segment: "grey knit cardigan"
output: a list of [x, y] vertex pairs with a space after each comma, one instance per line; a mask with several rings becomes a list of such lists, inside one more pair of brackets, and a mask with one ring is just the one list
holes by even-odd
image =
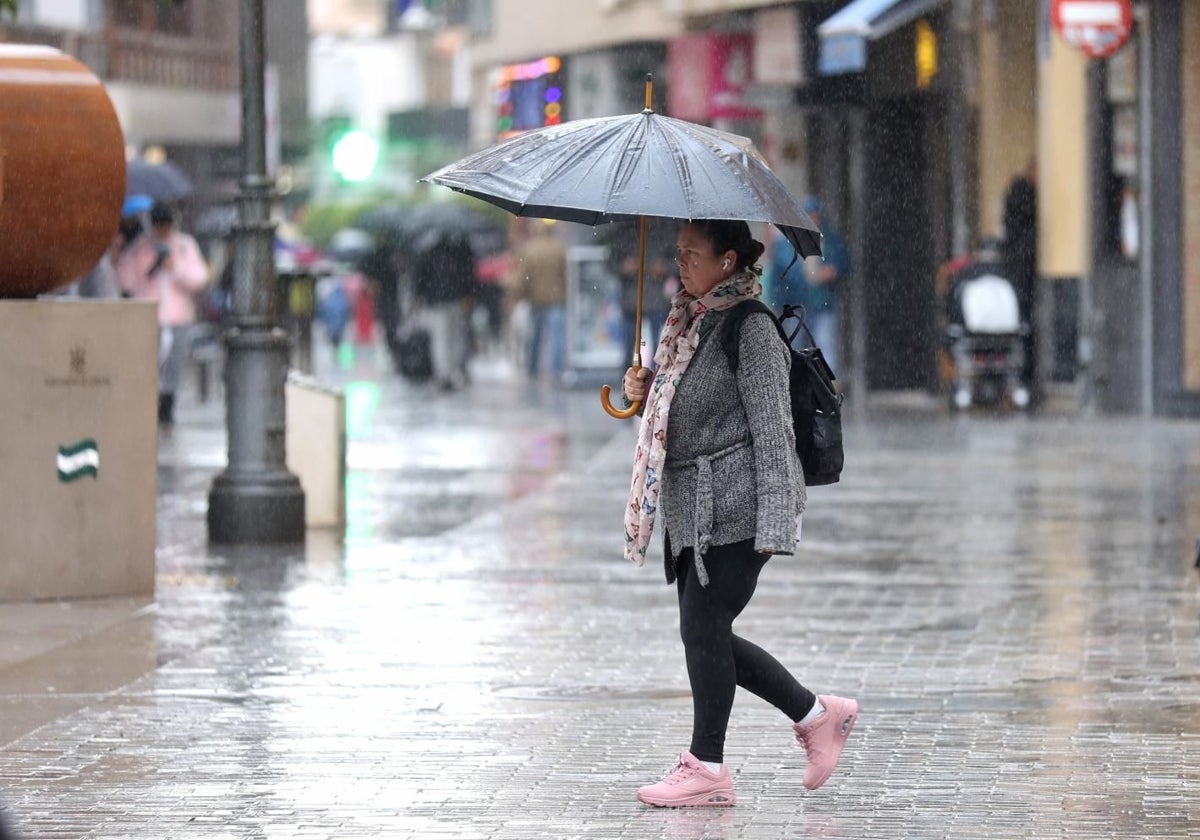
[[708, 311], [700, 323], [698, 348], [679, 384], [671, 404], [666, 441], [666, 465], [659, 511], [673, 556], [666, 556], [667, 581], [674, 582], [677, 555], [684, 548], [693, 547], [698, 580], [705, 586], [709, 581], [702, 557], [710, 546], [729, 544], [753, 538], [755, 550], [768, 554], [791, 554], [795, 552], [797, 519], [806, 504], [806, 490], [792, 430], [788, 383], [790, 354], [766, 313], [750, 313], [740, 327], [738, 372], [733, 375], [720, 340], [720, 327], [729, 310]]

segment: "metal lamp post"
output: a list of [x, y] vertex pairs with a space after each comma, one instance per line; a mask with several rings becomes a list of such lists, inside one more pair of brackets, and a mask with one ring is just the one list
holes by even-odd
[[228, 440], [228, 467], [214, 481], [209, 494], [208, 535], [212, 543], [275, 543], [303, 541], [305, 534], [305, 497], [298, 479], [286, 469], [284, 397], [290, 346], [289, 335], [277, 324], [278, 293], [273, 254], [274, 223], [269, 220], [273, 185], [266, 168], [264, 70], [265, 57], [263, 0], [240, 0], [240, 48], [242, 107], [242, 176], [238, 198], [238, 220], [234, 228], [235, 241], [232, 316], [226, 334], [226, 421]]

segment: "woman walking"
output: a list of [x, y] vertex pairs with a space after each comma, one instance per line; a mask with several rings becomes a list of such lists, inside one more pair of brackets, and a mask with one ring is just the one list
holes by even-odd
[[681, 633], [693, 699], [692, 743], [666, 778], [638, 790], [638, 800], [654, 806], [733, 806], [737, 800], [724, 760], [724, 741], [735, 692], [739, 684], [787, 714], [809, 760], [803, 785], [814, 791], [833, 773], [858, 713], [857, 701], [809, 692], [769, 653], [733, 633], [732, 624], [749, 602], [769, 556], [794, 553], [806, 492], [792, 432], [788, 382], [790, 355], [766, 313], [750, 313], [740, 326], [738, 373], [732, 373], [716, 332], [728, 309], [761, 293], [759, 260], [764, 250], [744, 221], [700, 220], [684, 224], [677, 237], [677, 260], [683, 289], [675, 296], [654, 358], [658, 369], [648, 388], [648, 368], [627, 369], [622, 386], [627, 402], [644, 402], [629, 504], [625, 515], [626, 557], [642, 565], [659, 511], [665, 523], [666, 580], [677, 585]]

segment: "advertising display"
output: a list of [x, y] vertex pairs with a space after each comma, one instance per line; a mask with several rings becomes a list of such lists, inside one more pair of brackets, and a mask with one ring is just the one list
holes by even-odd
[[668, 46], [669, 75], [672, 81], [669, 91], [669, 114], [676, 118], [704, 123], [720, 119], [760, 118], [763, 112], [746, 101], [746, 92], [751, 82], [754, 65], [754, 36], [749, 33], [720, 32], [691, 34], [674, 40]]
[[630, 360], [631, 350], [623, 345], [622, 324], [620, 306], [620, 278], [610, 269], [608, 248], [601, 246], [572, 246], [568, 251], [567, 271], [566, 362], [570, 378], [577, 380], [590, 380], [623, 372]]

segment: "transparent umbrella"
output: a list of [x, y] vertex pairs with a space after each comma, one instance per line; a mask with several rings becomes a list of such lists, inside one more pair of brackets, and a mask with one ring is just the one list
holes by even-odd
[[[421, 179], [485, 200], [517, 215], [557, 219], [593, 225], [628, 219], [639, 219], [638, 310], [636, 314], [633, 366], [640, 367], [641, 317], [647, 216], [680, 219], [731, 219], [774, 223], [802, 257], [820, 254], [820, 230], [774, 173], [748, 138], [657, 114], [652, 109], [653, 82], [647, 77], [645, 110], [637, 114], [573, 121], [532, 131], [468, 156]], [[602, 387], [601, 398], [605, 410], [614, 417], [631, 417], [641, 408], [637, 403], [623, 412], [611, 406], [609, 386]]]

